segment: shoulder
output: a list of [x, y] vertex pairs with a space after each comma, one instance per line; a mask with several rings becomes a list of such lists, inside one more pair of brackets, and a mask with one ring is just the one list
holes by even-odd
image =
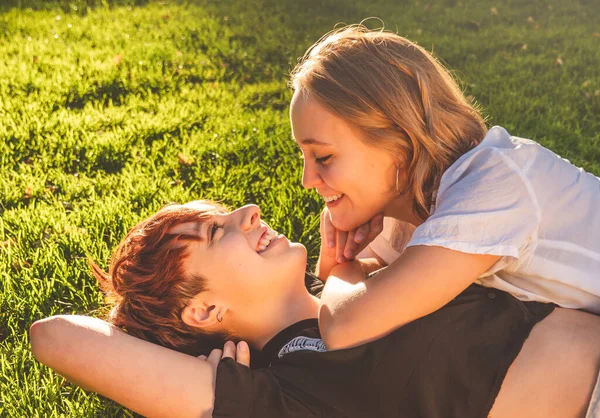
[[512, 136], [504, 129], [500, 127], [493, 127], [479, 145], [461, 157], [445, 171], [441, 179], [435, 203], [436, 209], [446, 201], [457, 199], [468, 205], [480, 203], [487, 207], [486, 202], [500, 199], [504, 202], [526, 199], [536, 206], [536, 194], [529, 175], [529, 170], [544, 148], [535, 142], [530, 140]]
[[525, 247], [540, 225], [542, 214], [535, 186], [530, 178], [529, 169], [535, 158], [531, 158], [541, 147], [533, 142], [510, 136], [506, 130], [499, 128], [492, 128], [481, 144], [461, 157], [446, 171], [442, 177], [431, 216], [416, 229], [408, 246], [421, 245], [435, 245], [463, 252], [475, 254], [491, 254], [518, 258], [521, 250]]
[[453, 183], [467, 176], [481, 173], [494, 174], [494, 170], [507, 170], [515, 173], [519, 173], [526, 170], [531, 161], [531, 157], [539, 151], [540, 146], [535, 142], [530, 140], [512, 136], [503, 128], [496, 126], [490, 129], [480, 144], [460, 157], [457, 161], [448, 168], [442, 177], [442, 183]]

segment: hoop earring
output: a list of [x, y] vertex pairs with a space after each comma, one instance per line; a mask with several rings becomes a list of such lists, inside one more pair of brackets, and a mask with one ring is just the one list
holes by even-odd
[[220, 311], [217, 314], [217, 320], [220, 324], [223, 320], [223, 318]]
[[399, 194], [397, 195], [402, 196], [405, 194], [405, 189], [404, 191], [400, 191], [399, 188], [399, 174], [400, 168], [398, 165], [396, 174], [395, 191]]

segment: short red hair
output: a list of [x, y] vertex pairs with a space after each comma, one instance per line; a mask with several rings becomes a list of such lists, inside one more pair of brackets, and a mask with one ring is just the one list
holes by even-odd
[[184, 262], [187, 255], [187, 242], [197, 240], [197, 236], [169, 233], [175, 225], [190, 222], [208, 222], [214, 214], [228, 212], [222, 205], [208, 201], [197, 201], [206, 206], [205, 210], [197, 207], [174, 204], [162, 208], [158, 212], [134, 226], [118, 246], [111, 257], [109, 271], [105, 273], [96, 263], [90, 262], [93, 273], [112, 305], [108, 321], [125, 330], [131, 335], [173, 349], [193, 355], [208, 354], [212, 349], [220, 347], [229, 336], [222, 334], [208, 334], [184, 323], [181, 317], [183, 310], [192, 298], [207, 288], [206, 278], [187, 275], [184, 270]]

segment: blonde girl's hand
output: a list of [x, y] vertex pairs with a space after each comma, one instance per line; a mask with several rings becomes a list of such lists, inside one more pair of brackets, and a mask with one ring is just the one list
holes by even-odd
[[208, 362], [215, 371], [220, 361], [226, 358], [232, 358], [237, 362], [247, 367], [250, 367], [250, 351], [247, 343], [241, 340], [237, 345], [231, 341], [227, 341], [224, 346], [223, 350], [217, 349], [212, 350], [208, 357], [205, 355], [198, 356], [199, 359]]
[[334, 263], [341, 263], [352, 260], [378, 236], [383, 231], [383, 214], [376, 214], [370, 221], [360, 226], [349, 232], [337, 230], [333, 225], [331, 221], [331, 214], [326, 206], [321, 214], [321, 224], [320, 228], [322, 244], [321, 247], [321, 257], [326, 257], [336, 262]]

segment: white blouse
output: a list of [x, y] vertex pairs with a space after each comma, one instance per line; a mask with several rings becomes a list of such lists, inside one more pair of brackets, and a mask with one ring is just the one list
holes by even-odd
[[506, 291], [525, 301], [552, 302], [567, 308], [585, 309], [600, 314], [600, 178], [586, 172], [533, 141], [511, 136], [502, 127], [493, 127], [478, 146], [461, 157], [443, 174], [432, 214], [423, 224], [416, 228], [389, 218], [384, 219], [384, 230], [370, 245], [371, 249], [390, 265], [406, 247], [418, 245], [439, 246], [467, 253], [499, 255], [501, 259], [478, 279], [477, 283]]

